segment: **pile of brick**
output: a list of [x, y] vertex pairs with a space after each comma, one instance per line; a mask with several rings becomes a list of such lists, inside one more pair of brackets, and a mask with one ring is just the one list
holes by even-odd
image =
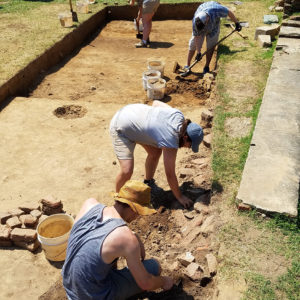
[[39, 241], [37, 239], [37, 233], [36, 229], [39, 223], [43, 221], [47, 216], [59, 213], [63, 213], [63, 205], [61, 201], [55, 199], [51, 196], [47, 196], [38, 203], [36, 204], [24, 204], [15, 209], [12, 209], [7, 212], [0, 212], [0, 247], [12, 247], [14, 246], [26, 249], [32, 252], [36, 250], [40, 245]]

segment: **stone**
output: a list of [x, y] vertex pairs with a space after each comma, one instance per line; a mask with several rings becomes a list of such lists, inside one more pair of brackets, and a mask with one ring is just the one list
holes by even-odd
[[0, 212], [0, 223], [2, 224], [6, 224], [6, 221], [13, 216], [11, 215], [13, 214], [8, 213]]
[[37, 237], [37, 233], [36, 230], [30, 229], [14, 228], [11, 232], [11, 240], [15, 242], [21, 241], [26, 242], [33, 242], [35, 241]]
[[62, 202], [60, 200], [56, 200], [52, 195], [48, 195], [48, 196], [43, 198], [41, 201], [42, 204], [51, 208], [57, 208], [61, 206], [62, 206]]
[[200, 281], [203, 275], [203, 273], [199, 264], [192, 262], [194, 263], [189, 264], [185, 270], [184, 269], [184, 274], [190, 278], [191, 280], [196, 281]]
[[[204, 215], [209, 213], [209, 207], [208, 209], [207, 205], [204, 204], [199, 201], [198, 201], [194, 203], [194, 209], [199, 213], [205, 214]], [[200, 195], [200, 197], [198, 199], [202, 197]]]
[[282, 22], [282, 26], [296, 27], [300, 27], [300, 21], [298, 20], [287, 20]]
[[276, 35], [278, 35], [280, 29], [280, 25], [274, 24], [271, 25], [258, 27], [257, 26], [255, 33], [255, 38], [253, 39], [257, 40], [259, 34], [260, 35], [269, 35], [271, 36], [271, 40], [274, 40]]
[[269, 35], [258, 35], [258, 38], [257, 39], [260, 46], [260, 47], [264, 48], [271, 47], [272, 45], [271, 40], [271, 36]]
[[34, 217], [39, 218], [42, 214], [43, 213], [39, 210], [34, 210], [30, 212], [30, 216], [31, 215]]
[[252, 209], [251, 206], [244, 203], [239, 203], [238, 206], [238, 210], [243, 211], [250, 211]]
[[173, 272], [179, 269], [179, 263], [180, 262], [176, 261], [174, 262], [169, 266], [169, 270], [172, 272]]
[[61, 213], [63, 213], [63, 206], [61, 203], [61, 206], [54, 208], [44, 205], [43, 204], [42, 211], [45, 215], [51, 215]]
[[187, 222], [186, 218], [185, 218], [182, 210], [174, 210], [176, 211], [172, 211], [172, 216], [174, 219], [174, 223], [178, 225], [183, 225]]
[[17, 216], [18, 217], [23, 214], [25, 214], [25, 212], [20, 209], [16, 208], [18, 209], [13, 209], [9, 210], [9, 213], [13, 216]]
[[203, 234], [207, 234], [213, 232], [215, 227], [214, 220], [215, 216], [214, 215], [210, 215], [212, 216], [207, 217], [204, 221], [201, 227], [201, 231]]
[[298, 27], [286, 26], [282, 26], [281, 31], [280, 29], [279, 37], [295, 38], [300, 39], [300, 28]]
[[188, 219], [193, 219], [195, 215], [195, 212], [193, 211], [188, 211], [184, 213], [184, 216]]
[[181, 256], [177, 258], [180, 263], [184, 266], [186, 267], [191, 263], [195, 261], [195, 257], [190, 253], [192, 252], [187, 252], [181, 255]]
[[187, 234], [186, 234], [182, 242], [184, 245], [189, 246], [202, 232], [201, 227], [195, 227], [187, 231], [189, 233]]
[[14, 241], [14, 244], [19, 247], [30, 251], [33, 252], [39, 248], [40, 244], [38, 240], [36, 239], [35, 241], [31, 242], [18, 241]]
[[206, 109], [204, 109], [201, 114], [201, 120], [208, 121], [212, 121], [213, 119], [213, 114], [210, 110]]
[[277, 7], [275, 7], [275, 12], [283, 12], [284, 8], [279, 6]]
[[293, 15], [295, 16], [290, 16], [290, 20], [293, 20], [300, 21], [300, 15]]
[[15, 216], [11, 218], [6, 221], [6, 224], [12, 229], [19, 227], [23, 226], [22, 225], [22, 224], [17, 216]]
[[0, 247], [9, 247], [13, 246], [13, 242], [10, 240], [4, 241], [0, 240]]
[[40, 204], [38, 203], [24, 203], [23, 205], [19, 206], [19, 209], [23, 211], [27, 214], [28, 214], [32, 211], [35, 210], [39, 210], [40, 206]]
[[193, 176], [194, 174], [194, 170], [190, 168], [181, 168], [179, 172], [179, 177], [181, 178], [185, 178], [187, 176]]
[[279, 22], [278, 17], [277, 15], [264, 15], [263, 19], [265, 24], [279, 23], [277, 22]]
[[277, 0], [276, 2], [275, 0], [275, 5], [278, 6], [282, 6], [283, 7], [285, 0]]
[[204, 181], [205, 183], [206, 179], [204, 175], [199, 175], [193, 178], [193, 184], [198, 187], [202, 185]]
[[270, 6], [269, 9], [270, 12], [273, 12], [275, 10], [275, 6]]
[[9, 227], [1, 225], [0, 228], [0, 241], [9, 241], [10, 239], [10, 235], [11, 229]]
[[215, 274], [216, 276], [217, 270], [217, 264], [218, 266], [217, 260], [215, 256], [212, 254], [210, 253], [205, 256], [207, 261], [209, 273], [212, 278]]
[[212, 136], [212, 134], [207, 134], [209, 135], [204, 136], [203, 140], [203, 144], [208, 148], [211, 148]]
[[27, 215], [21, 215], [19, 218], [22, 223], [26, 226], [29, 227], [33, 227], [35, 226], [37, 222], [37, 218], [35, 217], [30, 214], [25, 214]]

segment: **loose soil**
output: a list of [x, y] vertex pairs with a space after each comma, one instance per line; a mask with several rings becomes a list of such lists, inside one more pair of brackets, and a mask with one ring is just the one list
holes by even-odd
[[[186, 117], [197, 123], [201, 122], [201, 113], [204, 108], [212, 108], [214, 101], [214, 86], [212, 81], [204, 81], [201, 73], [204, 61], [193, 67], [195, 73], [183, 79], [172, 72], [175, 59], [184, 65], [191, 31], [190, 21], [158, 21], [153, 23], [153, 31], [151, 35], [152, 48], [136, 49], [133, 44], [137, 42], [132, 22], [122, 21], [115, 21], [110, 23], [75, 55], [41, 76], [37, 85], [33, 87], [27, 98], [16, 98], [1, 112], [0, 119], [0, 151], [1, 157], [5, 157], [0, 163], [2, 174], [0, 179], [1, 211], [17, 207], [22, 203], [39, 201], [43, 196], [50, 194], [63, 201], [65, 211], [76, 213], [85, 199], [93, 197], [109, 206], [113, 203], [109, 193], [114, 190], [114, 180], [119, 168], [112, 147], [108, 130], [110, 121], [114, 113], [121, 107], [130, 103], [151, 103], [143, 89], [142, 74], [147, 68], [147, 60], [152, 59], [165, 61], [164, 77], [167, 82], [167, 93], [163, 100], [172, 106], [180, 109]], [[193, 281], [183, 274], [185, 267], [171, 268], [178, 256], [188, 251], [192, 252], [199, 264], [207, 271], [205, 256], [208, 252], [216, 253], [217, 247], [214, 242], [213, 233], [218, 226], [218, 220], [211, 194], [211, 170], [210, 165], [211, 151], [202, 144], [198, 154], [193, 154], [190, 150], [184, 149], [178, 151], [176, 168], [181, 188], [185, 194], [195, 201], [200, 197], [202, 204], [208, 207], [201, 212], [185, 211], [186, 217], [182, 213], [182, 208], [170, 192], [165, 176], [162, 161], [158, 167], [155, 178], [158, 186], [162, 189], [153, 200], [154, 207], [161, 208], [159, 214], [135, 221], [131, 226], [145, 242], [147, 257], [156, 257], [162, 264], [165, 274], [173, 275], [177, 285], [169, 292], [148, 293], [148, 299], [206, 299], [212, 296], [215, 285], [214, 278]], [[60, 270], [63, 264], [47, 262], [41, 249], [36, 254], [14, 248], [1, 249], [1, 272], [5, 275], [0, 284], [0, 299], [27, 299], [66, 299], [61, 285]], [[190, 224], [196, 216], [202, 214], [204, 221], [211, 216], [213, 230], [189, 241], [183, 234], [183, 226]], [[145, 153], [140, 146], [136, 148], [135, 155], [135, 167], [133, 179], [143, 180]], [[212, 70], [216, 62], [214, 57], [211, 66]], [[169, 35], [170, 29], [177, 34]], [[211, 133], [209, 127], [205, 133]]]

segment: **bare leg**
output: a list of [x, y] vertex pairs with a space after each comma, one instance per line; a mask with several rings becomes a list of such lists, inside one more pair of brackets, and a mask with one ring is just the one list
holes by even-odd
[[133, 173], [134, 165], [134, 160], [128, 159], [126, 160], [119, 160], [120, 166], [120, 171], [117, 175], [116, 180], [116, 192], [118, 192], [125, 183], [126, 181], [130, 180], [131, 177]]
[[210, 62], [212, 58], [215, 48], [214, 46], [214, 48], [207, 52], [206, 57], [206, 62], [205, 67], [209, 67]]
[[148, 180], [153, 179], [162, 151], [161, 149], [157, 148], [147, 145], [142, 145], [146, 151], [148, 155], [146, 159], [145, 166], [145, 180]]
[[143, 40], [146, 41], [148, 40], [152, 27], [152, 18], [154, 14], [155, 13], [150, 13], [152, 14], [143, 14], [142, 16], [142, 20], [144, 29], [143, 30]]
[[187, 66], [190, 66], [191, 62], [192, 59], [195, 53], [195, 50], [189, 50], [188, 55], [187, 62]]

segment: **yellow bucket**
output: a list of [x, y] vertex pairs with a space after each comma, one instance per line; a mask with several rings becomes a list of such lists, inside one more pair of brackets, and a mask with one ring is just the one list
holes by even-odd
[[69, 235], [74, 222], [74, 220], [71, 216], [64, 214], [56, 214], [48, 217], [39, 224], [37, 228], [37, 233], [38, 239], [41, 244], [43, 250], [47, 259], [53, 261], [64, 261], [66, 256], [66, 252], [68, 241]]

